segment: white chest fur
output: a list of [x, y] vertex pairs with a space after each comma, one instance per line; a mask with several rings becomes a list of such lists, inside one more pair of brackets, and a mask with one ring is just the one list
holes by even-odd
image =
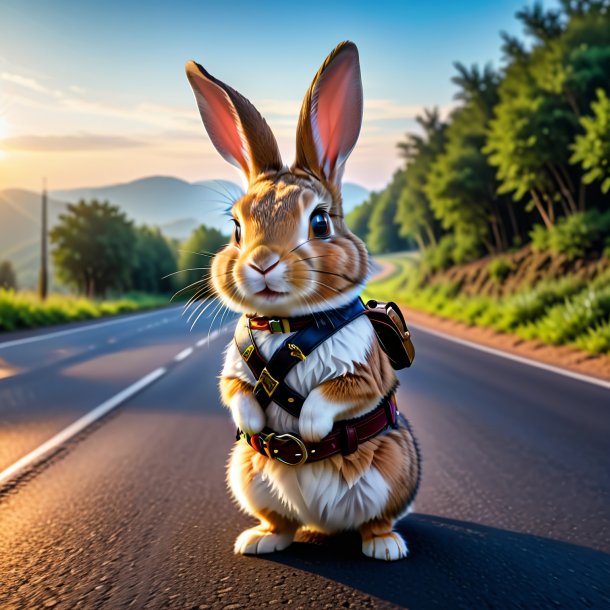
[[[318, 530], [332, 532], [355, 528], [381, 514], [388, 500], [389, 486], [381, 474], [374, 466], [365, 469], [359, 478], [348, 483], [330, 459], [293, 468], [268, 459], [263, 471], [251, 481], [247, 494], [257, 498], [257, 502]], [[305, 398], [323, 382], [348, 373], [356, 373], [356, 363], [365, 363], [367, 354], [377, 337], [367, 316], [360, 316], [321, 344], [303, 361], [294, 366], [285, 381]], [[226, 352], [223, 376], [237, 377], [253, 386], [256, 380], [232, 340]], [[267, 425], [278, 432], [299, 432], [299, 421], [273, 402], [266, 409]], [[254, 338], [263, 357], [268, 360], [288, 336], [284, 334], [271, 334], [265, 331], [255, 331]], [[245, 491], [238, 470], [230, 469], [231, 485], [239, 501]]]
[[[294, 366], [285, 379], [287, 384], [304, 397], [325, 381], [346, 374], [356, 372], [356, 363], [366, 363], [366, 354], [370, 351], [372, 343], [376, 338], [372, 325], [366, 316], [361, 315], [331, 336], [319, 346], [303, 361]], [[222, 376], [239, 378], [253, 385], [256, 381], [252, 373], [242, 358], [233, 339], [227, 348]], [[268, 426], [279, 432], [298, 432], [298, 421], [281, 408], [273, 401], [266, 410]], [[268, 361], [289, 335], [279, 333], [274, 335], [266, 331], [254, 331], [254, 339], [263, 357]]]

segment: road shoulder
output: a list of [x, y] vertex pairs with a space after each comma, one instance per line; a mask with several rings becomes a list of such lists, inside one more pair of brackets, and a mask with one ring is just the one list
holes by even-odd
[[406, 316], [407, 322], [425, 329], [429, 329], [458, 338], [525, 358], [578, 373], [605, 380], [610, 380], [610, 355], [596, 355], [566, 346], [554, 346], [545, 344], [539, 341], [524, 340], [514, 335], [497, 332], [490, 328], [471, 326], [463, 323], [422, 312], [401, 304], [401, 308]]

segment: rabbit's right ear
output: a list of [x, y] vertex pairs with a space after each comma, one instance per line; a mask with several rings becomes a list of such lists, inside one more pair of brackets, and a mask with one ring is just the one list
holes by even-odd
[[202, 66], [190, 60], [185, 66], [188, 79], [193, 89], [203, 123], [212, 142], [223, 158], [242, 170], [250, 183], [261, 172], [281, 169], [283, 165], [276, 140], [268, 125], [257, 110], [246, 98], [230, 87], [212, 76]]

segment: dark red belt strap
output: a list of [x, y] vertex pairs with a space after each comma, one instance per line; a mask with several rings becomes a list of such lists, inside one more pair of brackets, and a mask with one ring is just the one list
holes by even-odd
[[397, 427], [397, 417], [398, 413], [394, 393], [381, 400], [378, 407], [369, 413], [359, 418], [337, 422], [330, 434], [317, 443], [306, 443], [297, 434], [279, 434], [268, 428], [259, 433], [250, 436], [238, 430], [237, 438], [245, 440], [253, 449], [267, 457], [292, 466], [319, 461], [339, 453], [348, 455], [356, 451], [359, 445], [377, 435], [389, 427]]

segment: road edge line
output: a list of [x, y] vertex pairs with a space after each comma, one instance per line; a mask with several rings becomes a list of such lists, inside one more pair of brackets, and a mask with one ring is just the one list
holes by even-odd
[[65, 443], [110, 412], [166, 374], [168, 370], [166, 367], [159, 367], [102, 403], [68, 426], [27, 454], [0, 472], [0, 490], [22, 472], [41, 462]]
[[599, 386], [606, 389], [610, 389], [610, 381], [579, 373], [522, 356], [517, 355], [470, 341], [452, 336], [439, 331], [430, 329], [424, 325], [416, 324], [409, 324], [409, 326], [415, 329], [449, 341], [464, 346], [517, 362], [521, 364], [527, 365], [583, 382]]
[[118, 319], [104, 320], [90, 323], [71, 329], [70, 328], [59, 331], [53, 331], [34, 336], [0, 342], [0, 350], [12, 347], [72, 334], [95, 328], [102, 328], [114, 324], [120, 324], [156, 314], [168, 311], [172, 307], [165, 307], [142, 313], [132, 314], [128, 314], [124, 317]]

